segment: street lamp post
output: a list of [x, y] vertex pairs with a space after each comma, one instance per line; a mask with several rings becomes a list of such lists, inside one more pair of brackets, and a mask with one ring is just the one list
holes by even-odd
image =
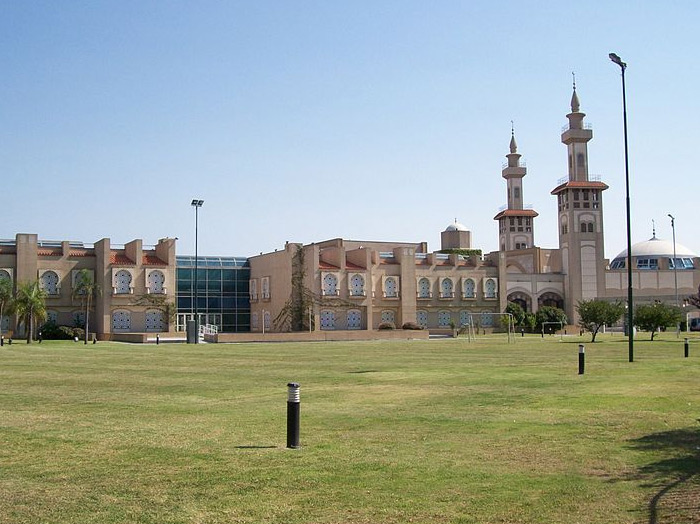
[[194, 343], [199, 344], [199, 325], [198, 302], [198, 209], [202, 207], [204, 201], [200, 199], [193, 199], [191, 203], [195, 210], [195, 257], [194, 280], [194, 306], [195, 328], [195, 334]]
[[629, 362], [634, 362], [634, 357], [633, 297], [632, 276], [631, 224], [630, 202], [629, 183], [629, 167], [628, 144], [626, 97], [625, 74], [627, 65], [616, 53], [609, 53], [609, 59], [620, 67], [622, 79], [623, 115], [624, 144], [625, 164], [626, 198], [627, 242], [627, 257], [628, 301], [628, 344]]
[[[675, 222], [675, 218], [670, 214], [667, 215], [671, 220], [672, 233], [673, 237], [673, 262], [674, 278], [675, 300], [675, 305], [678, 309], [679, 305], [678, 289], [677, 272], [677, 264], [676, 245]], [[680, 335], [680, 321], [677, 326], [676, 334], [678, 338]]]
[[675, 224], [675, 218], [670, 214], [667, 215], [671, 220], [672, 233], [673, 237], [673, 260], [674, 278], [675, 300], [675, 304], [677, 308], [679, 305], [678, 291], [677, 272], [676, 243]]

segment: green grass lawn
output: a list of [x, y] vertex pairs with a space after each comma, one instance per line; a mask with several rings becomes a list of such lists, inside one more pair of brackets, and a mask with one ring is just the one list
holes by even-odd
[[[626, 339], [617, 334], [590, 345], [588, 338], [524, 337], [509, 345], [503, 337], [422, 341], [288, 344], [188, 345], [76, 344], [72, 342], [16, 343], [0, 348], [0, 523], [213, 523], [606, 523], [660, 523], [700, 522], [700, 338], [691, 339], [691, 358], [683, 358], [683, 340], [666, 333], [653, 342], [637, 338], [634, 364], [628, 362]], [[301, 382], [301, 450], [286, 450], [286, 383]], [[578, 345], [586, 343], [586, 375], [578, 375]]]

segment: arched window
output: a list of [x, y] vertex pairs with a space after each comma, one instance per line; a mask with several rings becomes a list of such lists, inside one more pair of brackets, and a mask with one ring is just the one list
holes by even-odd
[[113, 312], [112, 317], [112, 331], [129, 331], [131, 328], [131, 315], [129, 311], [122, 310], [118, 310]]
[[330, 296], [334, 296], [338, 295], [338, 279], [334, 274], [328, 273], [323, 276], [323, 295]]
[[480, 318], [480, 323], [482, 327], [492, 327], [494, 322], [493, 316], [492, 314], [487, 312], [482, 312]]
[[257, 312], [253, 312], [252, 314], [251, 312], [251, 328], [254, 329], [258, 329], [259, 327], [259, 316]]
[[148, 289], [149, 293], [154, 294], [161, 294], [165, 293], [165, 276], [163, 272], [159, 270], [153, 270], [148, 275]]
[[484, 289], [485, 293], [484, 294], [485, 298], [489, 299], [490, 298], [496, 298], [496, 284], [495, 280], [490, 278], [486, 280]]
[[416, 320], [417, 324], [418, 324], [424, 328], [428, 328], [428, 315], [427, 311], [423, 310], [418, 310], [416, 313]]
[[58, 324], [58, 311], [48, 310], [46, 312], [46, 321], [47, 323]]
[[153, 331], [160, 332], [165, 330], [165, 324], [163, 312], [159, 310], [151, 310], [146, 312], [145, 321], [145, 325], [146, 331]]
[[358, 310], [349, 310], [347, 313], [347, 329], [361, 329], [361, 312]]
[[463, 291], [465, 299], [466, 298], [474, 298], [476, 297], [475, 290], [475, 283], [473, 279], [466, 279], [464, 282], [464, 287]]
[[1, 269], [0, 270], [0, 280], [5, 279], [6, 279], [9, 281], [11, 281], [11, 277], [9, 272], [7, 270]]
[[469, 326], [471, 323], [471, 319], [470, 312], [466, 310], [462, 310], [461, 312], [460, 310], [460, 326]]
[[264, 312], [263, 321], [265, 330], [267, 331], [271, 329], [271, 312], [266, 310]]
[[72, 318], [73, 326], [76, 327], [84, 328], [85, 326], [85, 312], [83, 311], [74, 311], [72, 314]]
[[453, 289], [453, 281], [449, 278], [444, 278], [441, 282], [441, 298], [451, 298], [454, 296]]
[[132, 277], [130, 272], [126, 270], [121, 270], [116, 273], [115, 278], [115, 294], [129, 294], [131, 291], [131, 287]]
[[580, 226], [580, 230], [582, 233], [586, 233], [587, 231], [587, 223], [583, 222], [581, 222]]
[[584, 167], [585, 165], [585, 158], [583, 154], [582, 153], [578, 153], [577, 156], [577, 166], [580, 167]]
[[449, 311], [439, 311], [438, 314], [438, 327], [443, 328], [445, 328], [450, 327], [451, 319], [451, 315]]
[[430, 288], [431, 288], [430, 280], [427, 278], [421, 278], [418, 283], [418, 298], [431, 298], [431, 292]]
[[335, 329], [335, 315], [334, 311], [330, 310], [321, 310], [320, 314], [321, 328], [323, 330], [330, 330]]
[[381, 312], [381, 323], [389, 323], [394, 324], [395, 322], [395, 315], [394, 311], [390, 310], [385, 310]]
[[41, 286], [44, 291], [49, 295], [59, 295], [59, 278], [57, 274], [53, 271], [45, 271], [41, 277]]
[[588, 232], [593, 233], [594, 231], [594, 224], [595, 223], [591, 222], [589, 223], [588, 224]]
[[350, 292], [351, 296], [365, 296], [365, 281], [363, 276], [359, 274], [356, 274], [351, 277], [350, 284]]
[[385, 297], [390, 298], [396, 298], [398, 295], [398, 287], [396, 278], [392, 277], [387, 277], [384, 282], [385, 290], [384, 288]]

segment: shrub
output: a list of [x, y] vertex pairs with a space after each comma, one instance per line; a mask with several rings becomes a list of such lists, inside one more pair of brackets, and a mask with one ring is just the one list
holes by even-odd
[[407, 330], [424, 330], [423, 326], [420, 325], [414, 322], [407, 322], [402, 325], [402, 329]]
[[396, 328], [395, 327], [394, 323], [390, 322], [382, 322], [384, 323], [380, 323], [378, 327], [379, 330], [393, 330]]

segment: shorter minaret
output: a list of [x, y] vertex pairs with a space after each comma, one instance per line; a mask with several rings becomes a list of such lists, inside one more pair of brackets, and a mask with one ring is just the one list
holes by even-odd
[[521, 155], [517, 153], [517, 146], [514, 135], [513, 126], [511, 130], [510, 153], [505, 156], [508, 160], [502, 170], [502, 177], [507, 181], [507, 205], [493, 218], [499, 222], [499, 250], [504, 251], [530, 248], [534, 246], [534, 218], [539, 214], [531, 209], [525, 209], [523, 202], [523, 178], [526, 174], [526, 166], [520, 161]]

